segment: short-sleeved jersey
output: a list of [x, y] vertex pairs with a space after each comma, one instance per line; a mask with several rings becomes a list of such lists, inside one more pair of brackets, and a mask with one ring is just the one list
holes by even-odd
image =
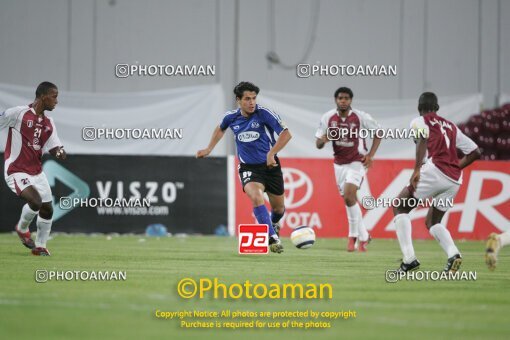
[[272, 111], [262, 106], [256, 105], [255, 112], [248, 117], [243, 116], [240, 109], [227, 112], [220, 123], [220, 127], [223, 131], [229, 128], [233, 131], [235, 137], [239, 162], [246, 164], [266, 164], [267, 154], [274, 145], [279, 134], [287, 128], [278, 115]]
[[30, 175], [36, 175], [42, 172], [42, 163], [41, 159], [44, 150], [50, 150], [58, 146], [62, 146], [57, 134], [52, 118], [45, 116], [37, 116], [35, 112], [31, 106], [19, 106], [11, 108], [0, 114], [0, 128], [9, 128], [7, 141], [4, 154], [5, 162], [5, 175], [7, 176], [13, 173], [20, 172], [26, 173]]
[[341, 117], [336, 109], [332, 109], [324, 114], [321, 119], [320, 123], [315, 135], [317, 139], [327, 134], [327, 128], [334, 128], [347, 129], [353, 133], [337, 140], [332, 141], [332, 145], [334, 154], [334, 163], [341, 165], [351, 163], [357, 161], [361, 161], [363, 156], [366, 152], [364, 140], [358, 137], [360, 129], [377, 129], [382, 127], [367, 113], [356, 109], [351, 109], [346, 118]]
[[445, 175], [453, 181], [460, 184], [462, 180], [462, 172], [459, 166], [459, 162], [456, 149], [460, 149], [464, 154], [468, 154], [479, 147], [468, 137], [462, 133], [455, 124], [441, 117], [434, 112], [415, 118], [411, 123], [411, 129], [416, 130], [416, 136], [422, 135], [427, 136], [427, 154], [426, 159], [431, 162]]

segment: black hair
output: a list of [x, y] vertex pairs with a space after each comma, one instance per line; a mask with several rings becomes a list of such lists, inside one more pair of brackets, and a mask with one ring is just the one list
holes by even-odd
[[422, 93], [419, 99], [418, 107], [418, 111], [421, 112], [436, 112], [439, 110], [438, 99], [436, 95], [432, 92], [425, 92], [423, 93]]
[[336, 99], [339, 93], [345, 93], [349, 94], [349, 95], [352, 100], [353, 96], [353, 93], [351, 89], [347, 87], [340, 87], [335, 91], [334, 98]]
[[51, 82], [45, 81], [41, 83], [40, 83], [37, 88], [36, 91], [36, 98], [40, 98], [42, 95], [46, 95], [52, 89], [58, 90], [57, 86]]
[[236, 97], [237, 98], [242, 99], [243, 95], [245, 91], [255, 92], [258, 96], [258, 94], [260, 90], [257, 86], [250, 82], [240, 82], [234, 89], [233, 91]]

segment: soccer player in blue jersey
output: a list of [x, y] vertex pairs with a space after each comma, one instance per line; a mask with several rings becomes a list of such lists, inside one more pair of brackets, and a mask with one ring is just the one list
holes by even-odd
[[[256, 99], [260, 88], [249, 82], [241, 82], [233, 89], [239, 109], [227, 112], [218, 126], [214, 130], [208, 148], [197, 151], [197, 158], [207, 157], [223, 136], [227, 128], [231, 128], [235, 136], [239, 161], [239, 174], [243, 189], [252, 202], [254, 214], [258, 222], [269, 226], [269, 243], [271, 251], [277, 253], [283, 252], [283, 247], [277, 233], [279, 229], [278, 222], [283, 216], [285, 210], [284, 199], [284, 182], [280, 163], [277, 154], [288, 142], [292, 137], [288, 129], [277, 114], [268, 109], [256, 104]], [[271, 217], [264, 203], [264, 192], [267, 192], [272, 211]]]

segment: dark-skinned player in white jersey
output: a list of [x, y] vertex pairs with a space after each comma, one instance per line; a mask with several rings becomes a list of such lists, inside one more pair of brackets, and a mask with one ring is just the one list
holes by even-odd
[[[43, 82], [36, 88], [36, 98], [31, 104], [10, 108], [0, 114], [0, 128], [9, 128], [5, 152], [5, 180], [10, 189], [28, 203], [23, 206], [20, 219], [15, 229], [22, 243], [31, 250], [32, 254], [40, 256], [50, 256], [46, 244], [51, 230], [53, 209], [52, 204], [53, 199], [50, 186], [42, 169], [42, 163], [41, 159], [44, 151], [48, 152], [59, 159], [66, 159], [66, 154], [58, 137], [55, 125], [52, 118], [45, 115], [45, 111], [52, 111], [57, 105], [58, 90], [56, 85], [49, 82]], [[29, 227], [32, 221], [37, 215], [37, 235], [35, 241], [31, 238]]]
[[315, 135], [317, 148], [322, 149], [326, 143], [330, 141], [327, 134], [328, 129], [341, 129], [349, 132], [349, 134], [331, 142], [334, 154], [334, 170], [338, 189], [345, 202], [349, 226], [347, 251], [352, 252], [356, 250], [355, 245], [358, 241], [358, 251], [363, 252], [367, 251], [366, 247], [371, 239], [364, 225], [361, 210], [357, 198], [357, 192], [362, 183], [367, 170], [372, 164], [373, 158], [382, 139], [374, 136], [373, 142], [370, 150], [367, 154], [364, 144], [364, 140], [360, 140], [360, 129], [377, 129], [381, 127], [369, 114], [351, 107], [353, 93], [351, 89], [346, 87], [339, 87], [334, 94], [336, 108], [329, 111], [324, 114]]
[[[416, 131], [416, 160], [414, 170], [410, 180], [410, 185], [403, 189], [399, 195], [400, 203], [398, 207], [394, 207], [394, 220], [397, 236], [403, 256], [403, 260], [398, 270], [405, 272], [418, 269], [420, 264], [415, 254], [412, 242], [411, 223], [409, 212], [415, 208], [418, 201], [408, 199], [412, 197], [419, 199], [434, 199], [426, 217], [425, 224], [430, 233], [438, 242], [447, 255], [447, 262], [444, 270], [448, 272], [457, 272], [462, 262], [462, 257], [449, 232], [441, 222], [444, 215], [450, 206], [447, 201], [453, 201], [462, 182], [462, 170], [480, 157], [480, 150], [474, 142], [462, 133], [455, 124], [436, 114], [439, 109], [437, 96], [431, 92], [425, 92], [419, 97], [418, 108], [420, 116], [411, 121], [411, 128]], [[457, 149], [461, 150], [465, 156], [459, 160], [457, 154]]]
[[[239, 174], [243, 189], [252, 202], [254, 215], [259, 223], [269, 225], [269, 245], [272, 252], [279, 253], [283, 252], [283, 246], [278, 236], [279, 228], [278, 221], [282, 218], [285, 211], [284, 198], [284, 182], [280, 162], [276, 154], [282, 150], [291, 138], [291, 134], [278, 115], [266, 108], [255, 103], [260, 89], [250, 82], [241, 82], [233, 89], [239, 109], [227, 112], [220, 123], [214, 131], [207, 149], [197, 151], [197, 158], [207, 157], [223, 136], [227, 128], [231, 129], [235, 135], [239, 163]], [[267, 193], [272, 210], [271, 217], [264, 203], [264, 192]]]

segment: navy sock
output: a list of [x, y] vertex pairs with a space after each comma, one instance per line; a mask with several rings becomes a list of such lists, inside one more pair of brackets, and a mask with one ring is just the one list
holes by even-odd
[[271, 219], [272, 223], [276, 223], [280, 221], [280, 220], [283, 216], [285, 212], [285, 208], [282, 214], [278, 213], [277, 213], [273, 210], [271, 214]]
[[263, 224], [267, 224], [269, 227], [269, 235], [270, 237], [276, 234], [272, 226], [271, 219], [268, 211], [265, 205], [261, 205], [254, 208], [253, 211], [258, 223]]

